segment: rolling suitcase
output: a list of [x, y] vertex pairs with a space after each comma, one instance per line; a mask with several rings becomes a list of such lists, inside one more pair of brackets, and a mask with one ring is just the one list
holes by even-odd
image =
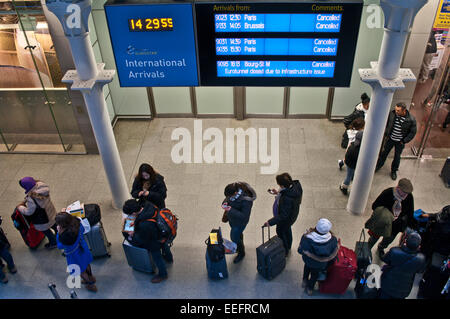
[[93, 257], [99, 257], [106, 256], [111, 257], [110, 250], [111, 245], [107, 240], [105, 232], [101, 221], [92, 227], [91, 225], [91, 230], [87, 233], [84, 236]]
[[450, 158], [449, 156], [446, 160], [439, 176], [441, 177], [443, 181], [445, 186], [448, 188], [450, 187]]
[[217, 280], [224, 279], [228, 278], [228, 273], [226, 260], [225, 255], [225, 249], [223, 245], [223, 241], [221, 233], [221, 229], [213, 229], [210, 234], [216, 234], [217, 238], [217, 243], [211, 243], [211, 236], [205, 241], [207, 248], [205, 256], [207, 272], [210, 279]]
[[326, 280], [319, 283], [319, 289], [321, 293], [328, 294], [344, 294], [355, 275], [357, 268], [357, 260], [355, 252], [352, 250], [338, 244], [340, 245], [337, 257], [332, 265], [328, 268]]
[[138, 247], [132, 245], [125, 239], [122, 245], [126, 256], [126, 258], [129, 266], [138, 271], [149, 273], [155, 273], [155, 265], [152, 258], [150, 253], [147, 249]]
[[257, 269], [258, 273], [262, 275], [265, 279], [270, 280], [274, 278], [283, 271], [286, 265], [286, 260], [285, 251], [282, 240], [278, 236], [270, 237], [270, 227], [268, 227], [268, 231], [269, 239], [266, 243], [264, 240], [264, 225], [262, 228], [262, 240], [263, 244], [256, 248], [257, 260]]
[[20, 233], [25, 243], [28, 247], [32, 249], [36, 249], [45, 237], [44, 233], [39, 231], [35, 229], [34, 225], [27, 218], [27, 217], [22, 215], [16, 207], [11, 217], [13, 221], [15, 227]]
[[364, 229], [362, 229], [360, 236], [359, 241], [356, 242], [355, 249], [355, 253], [357, 260], [357, 266], [358, 272], [362, 275], [365, 271], [368, 266], [372, 263], [372, 254], [368, 244], [366, 241]]
[[430, 266], [425, 272], [419, 284], [418, 298], [427, 299], [443, 299], [449, 296], [445, 294], [441, 294], [446, 284], [449, 279], [449, 274], [440, 270], [442, 269], [438, 268], [439, 267]]

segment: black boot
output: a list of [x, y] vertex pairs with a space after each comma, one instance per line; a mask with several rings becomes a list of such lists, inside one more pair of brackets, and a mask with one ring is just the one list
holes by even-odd
[[243, 241], [237, 245], [237, 252], [238, 254], [233, 261], [235, 264], [240, 262], [245, 256], [245, 247], [243, 243]]

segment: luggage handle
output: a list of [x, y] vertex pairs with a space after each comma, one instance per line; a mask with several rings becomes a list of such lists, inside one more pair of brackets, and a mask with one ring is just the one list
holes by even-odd
[[[265, 243], [264, 238], [264, 228], [267, 227], [263, 225], [262, 228], [262, 241], [263, 245]], [[270, 226], [267, 226], [268, 230], [268, 239], [269, 241], [271, 237], [270, 236]]]
[[361, 242], [361, 238], [363, 238], [363, 242], [367, 241], [366, 240], [364, 229], [365, 228], [363, 228], [360, 235], [359, 241]]
[[16, 206], [16, 209], [17, 213], [21, 216], [28, 228], [30, 228], [30, 226], [25, 217]]

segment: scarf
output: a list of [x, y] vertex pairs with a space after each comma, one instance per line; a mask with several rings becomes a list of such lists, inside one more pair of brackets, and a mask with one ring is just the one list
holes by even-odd
[[234, 201], [240, 197], [242, 195], [243, 191], [242, 189], [239, 189], [236, 195], [234, 195], [230, 197], [229, 198], [230, 201]]
[[319, 243], [324, 243], [329, 241], [332, 237], [331, 233], [329, 231], [328, 233], [323, 235], [318, 233], [314, 231], [313, 231], [306, 235], [306, 237], [312, 239], [314, 242]]
[[403, 196], [401, 195], [400, 194], [399, 190], [396, 186], [393, 190], [394, 200], [395, 198], [394, 204], [392, 210], [395, 219], [399, 216], [402, 210], [402, 206], [401, 202], [409, 195], [407, 194]]

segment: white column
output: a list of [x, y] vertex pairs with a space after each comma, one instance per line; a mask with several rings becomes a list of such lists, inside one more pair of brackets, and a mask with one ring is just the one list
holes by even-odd
[[69, 41], [74, 62], [76, 67], [76, 71], [68, 71], [64, 77], [63, 82], [72, 84], [71, 90], [80, 90], [83, 95], [104, 168], [113, 199], [112, 203], [114, 208], [118, 209], [122, 208], [123, 204], [130, 196], [113, 131], [108, 114], [102, 88], [106, 84], [112, 81], [115, 71], [103, 70], [104, 64], [97, 64], [94, 55], [89, 36], [88, 19], [91, 12], [91, 0], [46, 0], [46, 5], [50, 12], [54, 13], [61, 23], [65, 34]]
[[404, 88], [403, 82], [416, 80], [410, 69], [400, 69], [403, 52], [408, 34], [418, 11], [426, 4], [427, 0], [380, 0], [380, 4], [383, 10], [385, 18], [385, 29], [378, 63], [371, 62], [372, 69], [360, 69], [361, 80], [372, 86], [373, 90], [362, 141], [355, 172], [354, 180], [347, 205], [347, 211], [353, 214], [361, 214], [365, 211], [373, 179], [374, 172], [386, 125], [394, 93], [396, 89]]

